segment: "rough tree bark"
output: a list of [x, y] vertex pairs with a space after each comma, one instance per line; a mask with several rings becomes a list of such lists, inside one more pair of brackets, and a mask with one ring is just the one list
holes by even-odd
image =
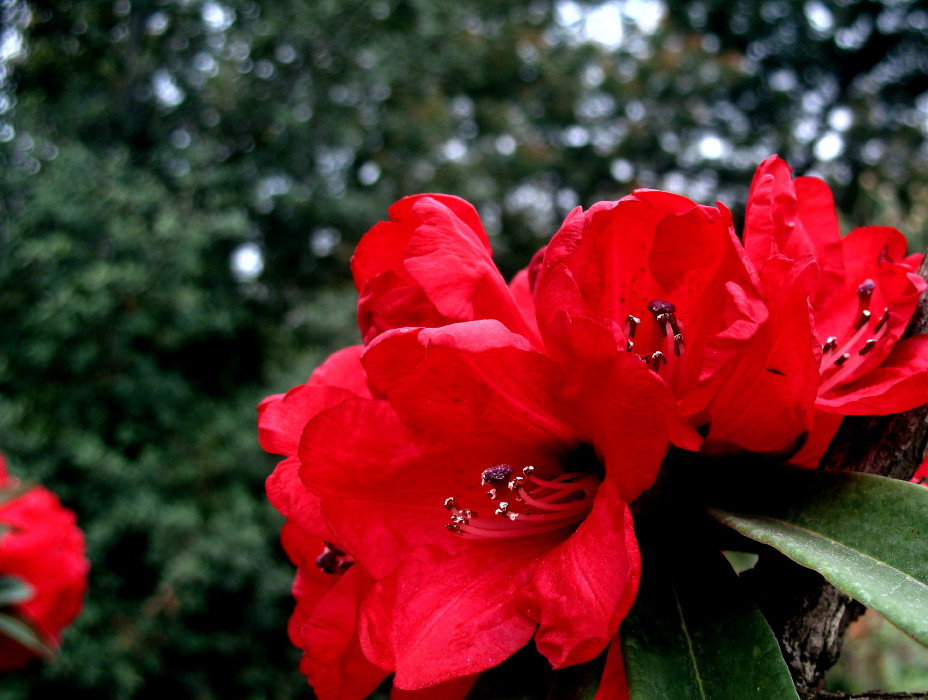
[[[820, 689], [825, 674], [838, 658], [844, 631], [866, 608], [830, 585], [817, 573], [796, 564], [774, 551], [762, 557], [749, 580], [758, 602], [774, 630], [801, 697], [805, 700], [863, 700], [928, 699], [928, 693], [883, 693], [845, 694], [828, 692]], [[928, 441], [928, 405], [900, 414], [885, 416], [850, 416], [845, 418], [818, 468], [831, 471], [859, 471], [903, 479], [911, 478], [921, 461]], [[905, 333], [905, 337], [928, 332], [928, 293], [921, 300]], [[928, 254], [918, 273], [928, 280]]]

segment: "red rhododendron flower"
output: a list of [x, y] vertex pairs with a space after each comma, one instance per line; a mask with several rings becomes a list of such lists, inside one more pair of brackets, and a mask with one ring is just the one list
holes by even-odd
[[[42, 487], [21, 488], [18, 481], [8, 476], [3, 459], [0, 454], [0, 578], [14, 577], [32, 589], [29, 597], [11, 606], [0, 607], [0, 612], [26, 623], [45, 646], [54, 649], [60, 644], [62, 630], [80, 613], [90, 564], [86, 561], [83, 535], [77, 526], [73, 512], [62, 507], [56, 496]], [[35, 652], [0, 633], [0, 669], [5, 671], [19, 668], [36, 656]]]
[[[906, 240], [900, 232], [889, 227], [867, 226], [841, 237], [831, 192], [822, 180], [805, 176], [793, 180], [786, 162], [774, 156], [761, 163], [753, 180], [747, 208], [744, 238], [745, 249], [759, 272], [770, 315], [767, 344], [754, 347], [754, 365], [770, 367], [764, 391], [746, 391], [744, 381], [731, 391], [764, 396], [754, 406], [738, 405], [740, 420], [733, 429], [757, 421], [783, 430], [783, 423], [762, 422], [765, 404], [775, 397], [790, 396], [804, 414], [799, 420], [809, 432], [807, 446], [794, 461], [814, 466], [829, 443], [843, 415], [880, 415], [900, 412], [928, 403], [928, 335], [900, 339], [927, 284], [917, 273], [922, 254], [906, 255]], [[803, 314], [808, 299], [812, 315]]]
[[474, 675], [502, 662], [532, 639], [555, 668], [590, 660], [608, 645], [635, 596], [640, 564], [628, 504], [653, 483], [665, 451], [674, 403], [672, 393], [641, 360], [617, 346], [610, 327], [563, 311], [550, 318], [561, 345], [549, 356], [538, 333], [526, 274], [508, 287], [491, 261], [487, 238], [472, 208], [460, 199], [436, 195], [405, 198], [391, 209], [391, 221], [376, 226], [361, 242], [353, 266], [360, 290], [359, 318], [367, 346], [337, 353], [303, 385], [262, 403], [259, 425], [264, 448], [287, 457], [267, 482], [270, 499], [288, 518], [284, 542], [301, 571], [294, 588], [298, 603], [290, 635], [305, 651], [302, 668], [321, 697], [363, 697], [390, 671], [396, 689], [419, 692], [450, 682], [463, 694]]
[[[440, 194], [404, 198], [361, 240], [351, 266], [359, 294], [358, 318], [364, 345], [337, 352], [301, 386], [262, 402], [259, 424], [263, 448], [286, 457], [268, 480], [268, 497], [287, 518], [283, 543], [299, 570], [293, 589], [298, 604], [290, 625], [291, 639], [305, 651], [301, 668], [322, 698], [360, 698], [394, 672], [394, 693], [462, 697], [479, 672], [499, 664], [531, 640], [555, 668], [591, 660], [609, 645], [636, 593], [640, 563], [628, 505], [653, 484], [670, 440], [676, 447], [705, 453], [758, 452], [815, 464], [836, 426], [831, 415], [899, 410], [925, 402], [924, 377], [909, 379], [905, 372], [923, 373], [921, 338], [897, 342], [924, 284], [913, 272], [917, 257], [905, 257], [898, 233], [879, 228], [842, 239], [823, 227], [835, 218], [818, 185], [784, 179], [777, 160], [765, 162], [753, 186], [743, 247], [726, 209], [701, 206], [676, 195], [648, 190], [572, 212], [554, 238], [508, 286], [499, 274], [477, 214], [467, 202]], [[624, 694], [619, 645], [611, 645], [599, 700]]]
[[591, 320], [609, 329], [618, 347], [644, 360], [675, 392], [682, 424], [676, 427], [673, 438], [677, 446], [698, 450], [702, 441], [696, 429], [716, 422], [712, 404], [721, 384], [765, 322], [768, 315], [727, 210], [697, 205], [683, 197], [659, 191], [639, 190], [617, 202], [600, 202], [584, 212], [579, 208], [572, 212], [543, 254], [536, 259], [535, 295], [538, 320], [548, 351], [558, 356], [566, 340], [559, 319], [566, 313]]

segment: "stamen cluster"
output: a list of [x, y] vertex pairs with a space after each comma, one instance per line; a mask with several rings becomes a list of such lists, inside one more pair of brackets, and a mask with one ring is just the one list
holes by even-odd
[[[452, 533], [472, 538], [512, 538], [551, 532], [574, 526], [583, 520], [590, 511], [600, 482], [596, 476], [579, 472], [565, 473], [548, 480], [535, 476], [533, 466], [523, 467], [521, 475], [510, 479], [514, 471], [510, 465], [500, 464], [482, 471], [480, 484], [492, 486], [486, 494], [497, 506], [493, 513], [498, 519], [479, 519], [476, 511], [459, 508], [453, 497], [446, 498], [444, 505], [451, 513], [450, 521], [445, 527]], [[500, 491], [504, 487], [511, 493], [510, 500], [501, 500]]]

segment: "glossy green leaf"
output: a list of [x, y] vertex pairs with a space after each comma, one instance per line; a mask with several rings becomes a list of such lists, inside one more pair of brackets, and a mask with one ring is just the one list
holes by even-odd
[[54, 656], [55, 650], [44, 641], [37, 630], [27, 623], [16, 617], [0, 612], [0, 635], [5, 635], [42, 657], [47, 658]]
[[818, 571], [833, 585], [867, 606], [876, 610], [923, 644], [928, 646], [928, 487], [869, 474], [784, 470], [765, 474], [762, 482], [745, 482], [726, 494], [719, 506], [708, 509], [713, 518], [746, 536], [775, 548], [798, 563]]
[[0, 607], [12, 605], [23, 602], [29, 599], [33, 596], [34, 592], [33, 588], [27, 583], [18, 577], [12, 576], [0, 576]]
[[634, 607], [619, 630], [631, 700], [797, 700], [798, 696], [772, 631], [724, 557], [716, 551], [700, 551], [701, 556], [680, 554], [663, 565], [645, 559], [643, 580]]

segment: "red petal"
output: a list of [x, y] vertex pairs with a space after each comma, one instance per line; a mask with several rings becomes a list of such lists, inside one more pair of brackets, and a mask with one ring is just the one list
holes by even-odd
[[815, 256], [825, 280], [840, 275], [843, 268], [840, 252], [836, 247], [841, 239], [832, 193], [825, 183], [817, 178], [805, 177], [792, 180], [790, 166], [777, 156], [770, 156], [757, 167], [747, 202], [743, 240], [746, 251], [755, 266], [760, 267], [770, 258], [780, 255], [796, 260], [807, 255]]
[[402, 689], [415, 690], [478, 673], [501, 663], [529, 641], [536, 625], [516, 608], [515, 594], [531, 576], [531, 563], [549, 543], [538, 537], [530, 537], [513, 544], [475, 543], [465, 551], [453, 556], [432, 547], [423, 547], [412, 551], [393, 574], [381, 580], [374, 586], [363, 607], [360, 627], [363, 650], [380, 666], [396, 668], [395, 686]]
[[576, 433], [558, 417], [560, 407], [556, 396], [564, 377], [556, 364], [533, 349], [524, 338], [511, 332], [497, 321], [477, 321], [408, 333], [396, 332], [382, 335], [362, 358], [372, 386], [391, 403], [405, 425], [433, 441], [442, 440], [467, 447], [468, 452], [485, 452], [489, 456], [509, 443], [524, 451], [522, 463], [547, 450], [558, 452], [576, 443]]
[[594, 446], [607, 473], [619, 485], [623, 500], [630, 503], [654, 483], [667, 446], [668, 432], [676, 416], [674, 396], [662, 381], [635, 356], [616, 349], [612, 332], [603, 324], [585, 317], [571, 318], [562, 312], [551, 326], [554, 332], [564, 343], [563, 350], [567, 367], [567, 382], [561, 394], [561, 400], [574, 416], [574, 420], [585, 441]]
[[531, 349], [527, 341], [494, 321], [480, 321], [434, 329], [388, 332], [376, 339], [363, 358], [373, 387], [390, 402], [348, 401], [316, 417], [308, 426], [301, 445], [302, 481], [322, 497], [327, 521], [343, 544], [379, 578], [389, 572], [411, 547], [429, 542], [450, 552], [461, 544], [444, 529], [448, 516], [441, 503], [452, 495], [465, 507], [478, 509], [488, 501], [480, 480], [481, 471], [496, 464], [533, 465], [542, 473], [561, 472], [561, 460], [577, 446], [580, 434], [557, 415], [563, 410], [558, 394], [563, 376], [557, 364]]
[[[687, 395], [685, 409], [693, 414], [705, 406], [712, 395], [711, 384], [766, 315], [754, 286], [739, 244], [732, 237], [729, 218], [716, 209], [698, 206], [690, 200], [663, 192], [641, 190], [618, 202], [597, 204], [585, 213], [574, 210], [547, 248], [536, 292], [537, 314], [547, 348], [556, 348], [561, 342], [554, 335], [552, 324], [558, 312], [609, 320], [623, 328], [629, 313], [643, 318], [638, 337], [647, 337], [654, 323], [645, 309], [655, 298], [672, 302], [682, 325], [687, 358], [672, 385], [679, 397]], [[640, 348], [646, 352], [665, 348], [647, 347]]]
[[322, 514], [320, 499], [303, 484], [299, 476], [300, 462], [298, 457], [290, 457], [280, 462], [266, 481], [265, 487], [269, 502], [289, 521], [294, 523], [307, 533], [324, 540], [333, 540], [333, 535]]
[[619, 638], [617, 635], [611, 642], [608, 651], [600, 685], [593, 700], [630, 700]]
[[819, 398], [816, 404], [819, 409], [849, 415], [883, 415], [903, 412], [928, 403], [928, 335], [919, 335], [898, 342], [883, 365], [855, 381]]
[[370, 397], [370, 391], [367, 385], [367, 380], [360, 362], [360, 357], [364, 348], [360, 344], [347, 347], [332, 354], [318, 367], [311, 374], [308, 383], [312, 385], [322, 385], [346, 389], [359, 396]]
[[524, 320], [526, 325], [530, 328], [534, 338], [540, 342], [540, 333], [536, 319], [534, 295], [530, 285], [530, 274], [528, 269], [524, 269], [517, 274], [510, 283], [510, 290], [513, 298]]
[[831, 413], [827, 413], [816, 408], [813, 412], [813, 426], [806, 441], [797, 453], [788, 459], [788, 463], [795, 466], [806, 468], [816, 468], [829, 446], [843, 419], [843, 415]]
[[447, 544], [452, 547], [459, 542], [444, 529], [448, 514], [442, 504], [454, 482], [441, 467], [441, 462], [424, 454], [411, 433], [402, 425], [389, 405], [383, 401], [352, 399], [324, 412], [312, 420], [304, 433], [300, 449], [300, 480], [320, 497], [325, 520], [341, 544], [378, 579], [392, 571], [410, 548], [422, 543]]
[[319, 385], [304, 384], [293, 388], [285, 394], [274, 395], [266, 398], [258, 406], [259, 441], [263, 449], [269, 453], [283, 455], [294, 455], [297, 451], [301, 435], [308, 421], [320, 412], [356, 395], [350, 391], [341, 388]]
[[320, 599], [341, 579], [337, 576], [325, 574], [315, 565], [315, 560], [324, 548], [324, 541], [307, 533], [294, 524], [286, 523], [281, 530], [281, 544], [291, 561], [298, 569], [291, 591], [296, 603], [296, 607], [289, 621], [288, 628], [288, 635], [294, 646], [301, 647], [302, 626]]
[[358, 633], [358, 620], [359, 608], [374, 582], [361, 565], [356, 564], [343, 575], [337, 577], [338, 581], [315, 605], [302, 626], [301, 644], [304, 654], [300, 666], [320, 700], [352, 700], [367, 697], [388, 675], [387, 671], [371, 663], [361, 650]]
[[458, 678], [419, 690], [404, 690], [394, 687], [391, 692], [390, 700], [464, 700], [476, 681], [478, 675], [471, 675]]
[[531, 332], [493, 261], [488, 239], [472, 206], [463, 200], [445, 195], [419, 195], [401, 200], [390, 208], [391, 221], [378, 224], [361, 241], [352, 262], [352, 269], [361, 297], [359, 303], [359, 320], [365, 343], [389, 329], [410, 326], [432, 327], [457, 322], [496, 317], [514, 331], [530, 336]]
[[786, 453], [793, 450], [812, 425], [814, 401], [818, 392], [820, 351], [811, 327], [812, 321], [808, 298], [816, 282], [818, 269], [810, 255], [795, 262], [779, 255], [765, 262], [759, 273], [768, 296], [769, 318], [754, 337], [721, 387], [709, 411], [710, 431], [706, 439], [708, 451], [731, 452], [733, 448], [759, 453]]
[[543, 556], [530, 583], [518, 596], [519, 609], [540, 623], [535, 639], [538, 650], [557, 668], [590, 660], [602, 652], [613, 636], [630, 608], [636, 594], [640, 575], [640, 558], [631, 515], [626, 504], [619, 498], [617, 486], [608, 478], [600, 487], [592, 511], [570, 538]]
[[884, 308], [888, 308], [890, 316], [887, 330], [873, 350], [861, 359], [855, 358], [854, 378], [881, 364], [891, 350], [893, 343], [900, 338], [914, 310], [920, 295], [926, 288], [926, 283], [904, 261], [907, 243], [903, 235], [893, 228], [872, 226], [854, 230], [840, 241], [846, 276], [841, 284], [820, 284], [813, 299], [816, 327], [821, 337], [837, 336], [839, 344], [852, 332], [859, 315], [857, 291], [859, 285], [868, 278], [876, 282], [869, 308], [877, 319], [881, 316]]

